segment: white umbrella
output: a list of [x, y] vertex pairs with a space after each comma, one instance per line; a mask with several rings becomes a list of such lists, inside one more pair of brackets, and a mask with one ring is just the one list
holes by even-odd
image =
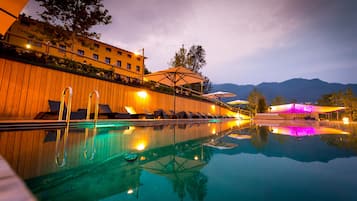
[[187, 68], [183, 67], [172, 67], [168, 69], [160, 71], [145, 75], [144, 78], [153, 81], [169, 86], [174, 88], [174, 113], [175, 111], [176, 99], [175, 94], [175, 90], [176, 86], [181, 86], [187, 84], [199, 83], [204, 81], [204, 78], [200, 75], [199, 74], [194, 72]]
[[246, 100], [236, 100], [232, 101], [226, 103], [228, 104], [233, 105], [243, 105], [248, 104], [250, 103]]
[[236, 94], [229, 92], [222, 91], [219, 91], [215, 92], [202, 95], [203, 96], [208, 98], [217, 99], [223, 98], [234, 97], [236, 96]]
[[28, 0], [15, 0], [17, 1], [11, 0], [0, 0], [0, 35], [5, 35], [5, 34], [10, 26], [12, 25], [15, 20], [17, 20], [19, 14], [26, 4], [27, 4]]

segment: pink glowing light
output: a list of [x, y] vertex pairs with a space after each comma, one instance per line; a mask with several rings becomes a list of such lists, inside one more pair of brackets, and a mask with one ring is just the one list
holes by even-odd
[[290, 126], [284, 127], [276, 126], [272, 126], [271, 129], [272, 133], [276, 134], [280, 134], [293, 136], [297, 137], [308, 136], [318, 135], [327, 134], [349, 134], [349, 132], [346, 132], [338, 129], [325, 127], [306, 127]]
[[323, 113], [336, 111], [346, 109], [343, 107], [335, 107], [323, 106], [319, 106], [300, 104], [287, 104], [283, 105], [271, 106], [271, 108], [270, 112], [275, 113], [318, 113]]

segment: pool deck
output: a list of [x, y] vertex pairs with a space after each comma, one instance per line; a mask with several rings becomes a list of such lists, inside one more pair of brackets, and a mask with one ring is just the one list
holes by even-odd
[[7, 162], [4, 160], [0, 154], [0, 201], [35, 201], [36, 199], [27, 188], [23, 182], [14, 172], [10, 167]]

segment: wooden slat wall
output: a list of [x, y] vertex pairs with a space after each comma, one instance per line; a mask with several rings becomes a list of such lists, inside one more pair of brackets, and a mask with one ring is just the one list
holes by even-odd
[[[4, 120], [15, 119], [32, 119], [40, 112], [48, 111], [48, 100], [60, 100], [61, 92], [65, 87], [70, 86], [73, 88], [72, 111], [87, 107], [88, 95], [94, 89], [98, 90], [100, 94], [100, 103], [108, 103], [113, 111], [123, 111], [123, 106], [131, 106], [135, 108], [138, 113], [145, 112], [152, 112], [160, 108], [166, 110], [172, 110], [173, 106], [173, 96], [152, 91], [147, 91], [148, 95], [145, 101], [136, 94], [143, 89], [86, 77], [36, 66], [13, 61], [0, 58], [0, 119]], [[181, 97], [176, 97], [176, 111], [187, 111], [217, 114], [219, 110], [217, 105], [215, 110], [212, 110], [211, 103], [203, 102]], [[222, 115], [229, 111], [222, 108]]]

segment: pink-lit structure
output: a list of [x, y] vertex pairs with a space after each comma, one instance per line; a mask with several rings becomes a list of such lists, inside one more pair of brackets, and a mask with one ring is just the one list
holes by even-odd
[[271, 106], [270, 108], [270, 112], [273, 113], [285, 113], [287, 114], [292, 113], [297, 114], [316, 113], [324, 113], [333, 112], [345, 109], [344, 107], [323, 106], [319, 106], [300, 104], [296, 104], [292, 103], [294, 104], [290, 104]]

